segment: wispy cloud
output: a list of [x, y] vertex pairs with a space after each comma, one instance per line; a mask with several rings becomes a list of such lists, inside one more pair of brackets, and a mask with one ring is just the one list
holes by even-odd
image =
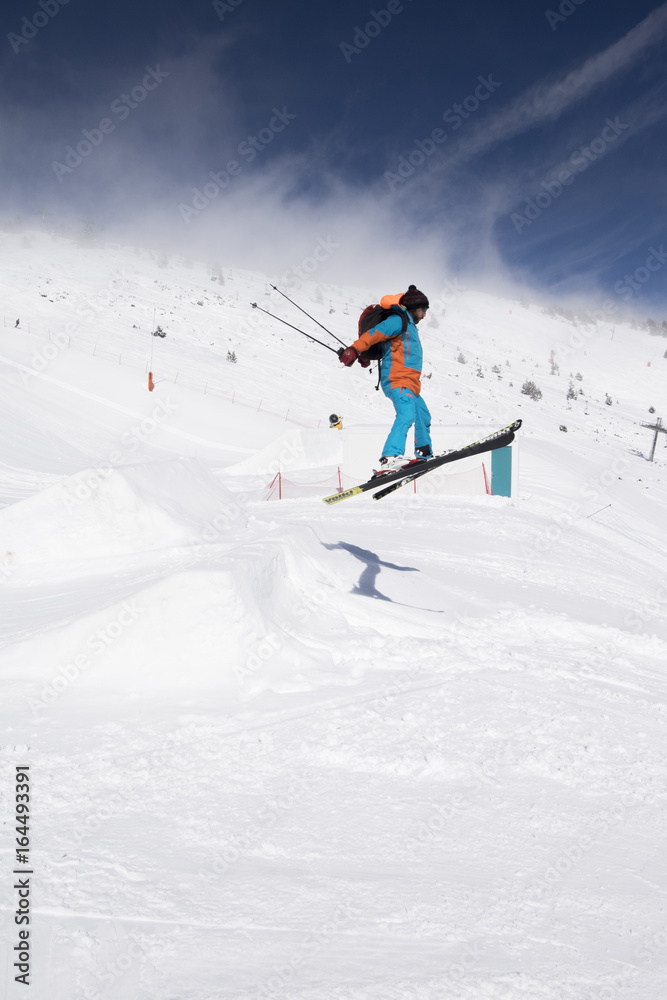
[[448, 159], [445, 167], [485, 152], [548, 121], [556, 120], [571, 107], [587, 97], [617, 74], [632, 67], [647, 50], [661, 42], [667, 34], [667, 3], [663, 3], [627, 34], [602, 52], [590, 57], [579, 67], [560, 79], [552, 82], [537, 82], [502, 110], [485, 118], [468, 134], [463, 136], [452, 158]]
[[[667, 37], [667, 3], [663, 4], [617, 41], [558, 79], [538, 81], [495, 113], [490, 103], [485, 117], [469, 122], [456, 143], [425, 164], [407, 184], [396, 192], [395, 202], [402, 215], [413, 216], [416, 205], [427, 203], [432, 207], [426, 228], [440, 228], [449, 262], [469, 272], [487, 274], [495, 270], [520, 276], [521, 268], [560, 290], [570, 287], [596, 292], [598, 280], [611, 263], [644, 242], [646, 226], [613, 225], [605, 206], [619, 206], [619, 178], [594, 164], [588, 164], [596, 173], [596, 196], [590, 204], [586, 199], [588, 177], [574, 188], [576, 211], [570, 211], [573, 191], [565, 188], [566, 195], [550, 213], [548, 224], [538, 223], [522, 232], [521, 254], [516, 255], [498, 232], [498, 222], [544, 189], [542, 184], [565, 170], [578, 177], [571, 158], [583, 146], [588, 146], [606, 126], [608, 114], [627, 125], [608, 146], [599, 162], [663, 119], [667, 113], [666, 86], [662, 81], [637, 93], [636, 87], [614, 87], [614, 105], [602, 112], [600, 99], [624, 73], [636, 67]], [[513, 153], [512, 140], [552, 122], [555, 127], [541, 132], [538, 143], [522, 144], [519, 158]], [[507, 147], [506, 156], [483, 158], [504, 143]], [[626, 182], [638, 165], [630, 168], [625, 157]], [[580, 106], [595, 97], [597, 101], [584, 109]], [[544, 254], [544, 267], [536, 264]]]

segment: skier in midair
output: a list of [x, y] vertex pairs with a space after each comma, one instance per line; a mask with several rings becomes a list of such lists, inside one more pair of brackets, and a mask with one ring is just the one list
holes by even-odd
[[340, 354], [340, 361], [349, 368], [363, 352], [376, 345], [381, 345], [381, 385], [384, 393], [394, 405], [396, 416], [382, 451], [379, 474], [399, 468], [406, 464], [405, 450], [408, 431], [414, 425], [415, 451], [418, 458], [430, 457], [433, 453], [430, 433], [431, 415], [421, 395], [422, 349], [417, 326], [425, 316], [429, 306], [428, 297], [411, 284], [404, 294], [383, 296], [380, 303], [384, 310], [396, 305], [407, 314], [407, 324], [403, 332], [404, 321], [399, 312], [395, 311], [371, 330], [365, 332]]

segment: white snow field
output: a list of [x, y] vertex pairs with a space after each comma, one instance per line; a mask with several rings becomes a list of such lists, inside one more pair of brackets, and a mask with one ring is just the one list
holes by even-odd
[[[516, 497], [413, 495], [406, 488], [377, 503], [366, 494], [327, 508], [318, 495], [263, 501], [278, 467], [307, 484], [327, 480], [336, 458], [327, 415], [342, 413], [346, 427], [376, 424], [379, 454], [392, 414], [368, 371], [343, 369], [333, 355], [249, 306], [252, 300], [325, 340], [328, 335], [268, 291], [271, 278], [118, 246], [88, 246], [36, 233], [1, 235], [0, 422], [0, 599], [2, 607], [0, 993], [9, 1000], [592, 1000], [663, 1000], [667, 994], [666, 763], [667, 685], [667, 503], [665, 434], [650, 464], [651, 431], [641, 426], [667, 414], [667, 340], [618, 321], [576, 322], [520, 302], [464, 289], [434, 305], [422, 327], [426, 360], [424, 392], [436, 425], [499, 427], [520, 416], [520, 482]], [[30, 773], [29, 988], [16, 979], [19, 940], [15, 804], [17, 766]], [[338, 289], [315, 282], [289, 294], [349, 344], [360, 308], [394, 288]], [[527, 378], [543, 391], [539, 401], [520, 393]], [[149, 364], [157, 387], [146, 390]]]

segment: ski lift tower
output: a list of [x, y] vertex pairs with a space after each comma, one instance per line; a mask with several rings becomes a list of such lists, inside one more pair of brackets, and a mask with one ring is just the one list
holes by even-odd
[[654, 437], [650, 455], [648, 460], [653, 463], [659, 433], [667, 433], [667, 427], [663, 426], [662, 418], [657, 416], [655, 424], [648, 424], [644, 423], [641, 425], [654, 431]]

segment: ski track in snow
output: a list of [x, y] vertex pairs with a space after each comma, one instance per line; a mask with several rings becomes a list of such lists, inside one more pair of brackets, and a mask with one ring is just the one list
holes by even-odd
[[[364, 496], [327, 510], [317, 497], [262, 503], [258, 486], [271, 480], [271, 440], [288, 441], [282, 407], [319, 420], [335, 410], [349, 423], [374, 421], [382, 438], [390, 415], [364, 372], [327, 367], [316, 345], [305, 344], [296, 372], [282, 364], [287, 334], [268, 318], [251, 337], [238, 331], [249, 300], [263, 302], [263, 276], [229, 270], [211, 292], [209, 271], [127, 248], [88, 249], [35, 234], [0, 238], [12, 261], [3, 278], [5, 299], [32, 331], [0, 330], [0, 419], [0, 569], [2, 669], [3, 857], [14, 857], [11, 787], [15, 763], [32, 768], [32, 996], [40, 1000], [520, 1000], [664, 1000], [667, 974], [664, 838], [667, 659], [664, 459], [647, 464], [647, 403], [667, 398], [665, 370], [655, 358], [664, 341], [624, 326], [585, 331], [584, 346], [561, 363], [562, 377], [549, 375], [549, 351], [563, 349], [574, 329], [561, 318], [475, 292], [461, 296], [423, 337], [433, 377], [424, 387], [436, 423], [505, 422], [522, 415], [520, 492], [517, 498], [395, 495], [379, 504]], [[240, 399], [272, 398], [275, 414], [165, 381], [148, 395], [143, 372], [154, 306], [169, 338], [153, 346], [155, 367], [227, 384]], [[299, 296], [309, 308], [346, 339], [368, 292], [307, 288]], [[9, 1000], [24, 994], [12, 978], [15, 893], [7, 875], [0, 898], [0, 982]], [[60, 350], [36, 378], [22, 378], [50, 342], [37, 332], [69, 325], [80, 346]], [[588, 402], [565, 409], [569, 369], [583, 372]], [[138, 363], [135, 369], [81, 353], [101, 342]], [[537, 404], [518, 392], [526, 376], [540, 381], [545, 397]], [[154, 420], [159, 400], [170, 402], [164, 422]]]

